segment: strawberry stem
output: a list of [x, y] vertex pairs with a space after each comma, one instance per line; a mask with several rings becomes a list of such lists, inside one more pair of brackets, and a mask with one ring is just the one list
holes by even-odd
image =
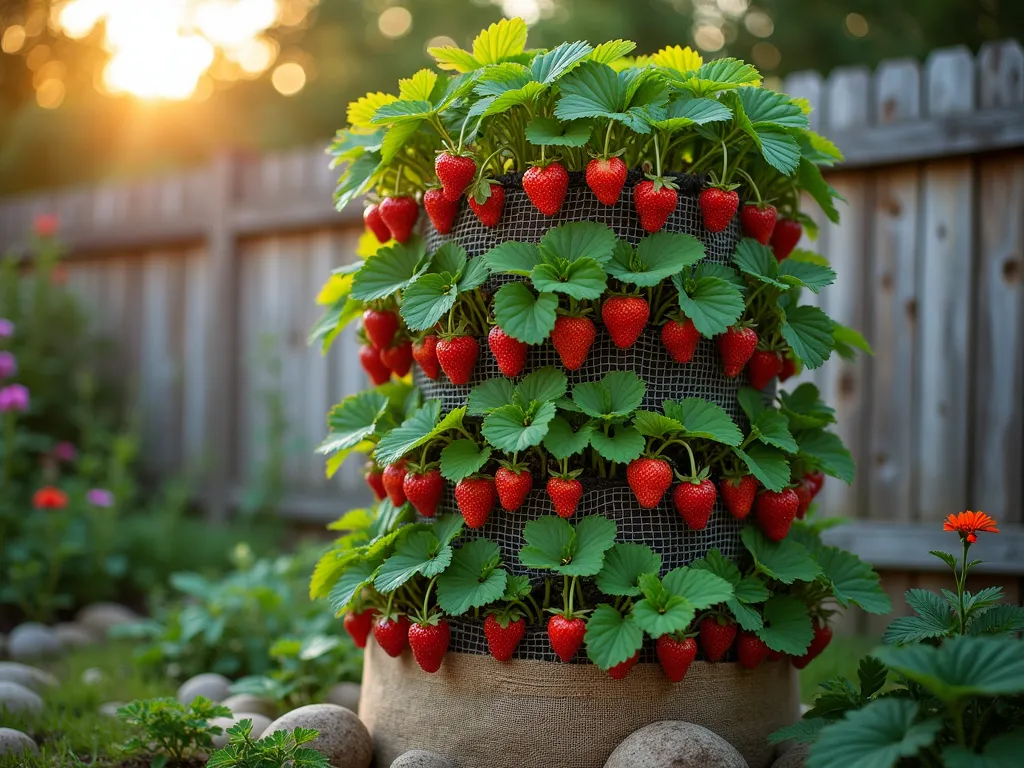
[[610, 147], [610, 143], [614, 121], [609, 120], [605, 138], [602, 159], [607, 161]]
[[420, 618], [422, 623], [426, 623], [428, 614], [429, 596], [438, 578], [436, 575], [429, 581], [423, 600], [423, 610]]
[[656, 160], [656, 176], [660, 179], [662, 174], [661, 163], [661, 158], [659, 146], [657, 133], [655, 133], [653, 140], [655, 152]]
[[754, 193], [759, 208], [763, 206], [762, 198], [757, 186], [752, 177], [743, 169], [738, 167], [734, 170], [744, 177], [750, 185]]
[[728, 147], [724, 140], [722, 141], [723, 157], [723, 162], [722, 175], [720, 181], [724, 186], [727, 182], [728, 158]]
[[691, 448], [686, 441], [680, 441], [681, 444], [685, 449], [688, 455], [691, 471], [691, 478], [695, 480], [697, 476], [697, 472], [695, 458]]
[[466, 126], [471, 115], [472, 114], [468, 113], [464, 119], [460, 130], [458, 146], [455, 154], [460, 154], [462, 150], [465, 130]]

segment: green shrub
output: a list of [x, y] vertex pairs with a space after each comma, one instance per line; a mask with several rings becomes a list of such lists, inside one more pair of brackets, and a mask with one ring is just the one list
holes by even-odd
[[199, 696], [188, 707], [171, 698], [163, 698], [135, 701], [118, 709], [118, 716], [127, 723], [138, 728], [139, 734], [132, 737], [125, 746], [125, 750], [132, 754], [155, 754], [150, 768], [161, 768], [165, 765], [181, 765], [185, 759], [199, 751], [213, 746], [212, 736], [223, 734], [223, 728], [209, 724], [211, 720], [218, 717], [231, 717], [231, 710]]
[[252, 720], [244, 720], [227, 730], [230, 737], [228, 746], [212, 754], [206, 768], [277, 768], [282, 765], [294, 768], [331, 768], [328, 759], [316, 750], [301, 746], [315, 740], [319, 734], [315, 729], [296, 728], [293, 732], [279, 731], [258, 740], [251, 738]]

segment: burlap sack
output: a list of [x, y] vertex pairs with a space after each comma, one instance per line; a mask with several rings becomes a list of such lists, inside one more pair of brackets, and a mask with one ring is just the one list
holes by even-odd
[[735, 663], [694, 662], [682, 684], [670, 684], [657, 664], [638, 664], [624, 681], [614, 681], [592, 664], [572, 665], [526, 660], [501, 663], [488, 656], [449, 653], [437, 674], [421, 671], [409, 652], [392, 660], [372, 641], [366, 649], [360, 716], [374, 738], [375, 768], [387, 768], [396, 757], [411, 749], [428, 749], [455, 760], [460, 768], [601, 768], [617, 745], [637, 729], [661, 720], [679, 720], [703, 725], [733, 744], [752, 768], [770, 768], [776, 750], [766, 742], [768, 734], [800, 717], [796, 673], [785, 663], [769, 663], [751, 672]]

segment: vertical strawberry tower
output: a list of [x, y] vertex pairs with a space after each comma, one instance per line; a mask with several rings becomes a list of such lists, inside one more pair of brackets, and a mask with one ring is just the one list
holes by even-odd
[[[730, 741], [755, 768], [772, 762], [766, 735], [796, 716], [792, 668], [805, 666], [829, 643], [831, 614], [854, 603], [869, 611], [889, 610], [875, 573], [855, 556], [821, 542], [814, 500], [826, 475], [850, 483], [854, 466], [815, 387], [792, 377], [867, 344], [807, 301], [837, 277], [822, 256], [796, 247], [814, 225], [798, 206], [809, 200], [835, 222], [839, 216], [820, 168], [842, 159], [834, 144], [809, 130], [806, 104], [762, 87], [756, 69], [733, 58], [705, 62], [687, 47], [634, 57], [632, 42], [566, 43], [548, 51], [526, 50], [526, 24], [512, 18], [481, 32], [471, 50], [431, 49], [441, 71], [423, 70], [400, 82], [397, 95], [372, 93], [352, 104], [331, 151], [343, 169], [337, 193], [338, 208], [365, 196], [363, 258], [336, 270], [321, 297], [328, 305], [312, 336], [327, 346], [347, 322], [362, 318], [360, 360], [373, 385], [333, 408], [323, 451], [331, 474], [353, 453], [363, 453], [374, 503], [345, 514], [331, 527], [344, 533], [316, 567], [310, 592], [329, 601], [368, 656], [361, 713], [374, 735], [379, 766], [413, 747], [435, 750], [466, 766], [525, 766], [541, 750], [558, 766], [598, 768], [628, 733], [658, 720], [697, 720]], [[526, 736], [542, 723], [557, 736]], [[580, 716], [592, 722], [586, 735], [573, 726]]]

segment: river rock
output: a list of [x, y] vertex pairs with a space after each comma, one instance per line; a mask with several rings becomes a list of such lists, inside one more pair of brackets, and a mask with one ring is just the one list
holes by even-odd
[[229, 696], [231, 682], [225, 676], [215, 673], [203, 673], [186, 680], [179, 688], [177, 694], [177, 700], [186, 705], [191, 704], [196, 698], [201, 696], [213, 702], [221, 702]]
[[99, 714], [109, 717], [118, 717], [117, 711], [120, 707], [124, 706], [124, 702], [114, 701], [100, 703], [98, 710]]
[[[233, 714], [242, 713], [258, 713], [268, 718], [268, 722], [277, 715], [277, 705], [272, 699], [248, 694], [238, 694], [228, 697], [219, 703], [231, 710]], [[254, 732], [261, 732], [254, 727]]]
[[66, 650], [88, 646], [96, 643], [96, 638], [93, 634], [77, 623], [71, 622], [65, 622], [56, 624], [53, 630], [61, 647]]
[[772, 768], [803, 768], [810, 751], [810, 746], [806, 744], [799, 744], [788, 750], [772, 764]]
[[43, 699], [34, 691], [22, 685], [12, 682], [0, 682], [0, 713], [4, 710], [14, 713], [23, 711], [35, 714], [43, 711], [44, 707]]
[[620, 744], [608, 759], [604, 768], [748, 768], [746, 761], [734, 747], [715, 733], [698, 725], [677, 721], [661, 721], [645, 727], [633, 733]]
[[436, 753], [424, 750], [411, 750], [401, 755], [392, 762], [390, 768], [457, 768], [457, 765], [451, 760]]
[[50, 688], [58, 685], [57, 679], [47, 672], [35, 667], [16, 662], [0, 662], [0, 681], [16, 683], [25, 687], [41, 693]]
[[12, 659], [19, 660], [56, 656], [60, 654], [61, 646], [53, 630], [46, 626], [35, 622], [26, 622], [14, 628], [8, 637], [8, 653]]
[[226, 730], [247, 719], [252, 721], [252, 736], [257, 739], [272, 722], [270, 718], [258, 713], [241, 713], [231, 717], [220, 717], [211, 719], [209, 724], [223, 728], [223, 734], [212, 736], [213, 746], [218, 749], [222, 748], [228, 744], [230, 737]]
[[328, 692], [326, 698], [327, 703], [339, 705], [358, 713], [359, 703], [361, 692], [361, 687], [359, 684], [350, 682], [340, 682], [331, 687]]
[[319, 731], [319, 737], [306, 745], [326, 756], [334, 768], [370, 768], [373, 754], [372, 740], [366, 728], [352, 711], [334, 704], [314, 704], [298, 708], [275, 720], [263, 733], [264, 737], [281, 730], [290, 731], [297, 727], [312, 728]]
[[110, 629], [119, 625], [137, 622], [142, 618], [134, 611], [118, 603], [104, 602], [98, 602], [86, 606], [79, 611], [75, 618], [76, 622], [98, 638], [105, 639]]
[[0, 727], [0, 756], [11, 754], [19, 754], [27, 752], [38, 755], [39, 751], [35, 741], [27, 735], [19, 731], [10, 728]]

